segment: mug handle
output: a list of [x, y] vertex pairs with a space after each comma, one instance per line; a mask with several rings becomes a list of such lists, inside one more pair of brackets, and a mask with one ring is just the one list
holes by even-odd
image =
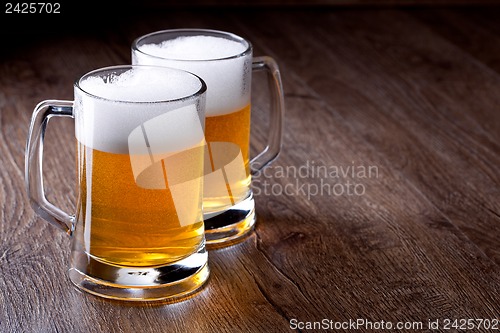
[[62, 117], [69, 117], [73, 118], [73, 101], [51, 100], [47, 100], [39, 103], [35, 108], [32, 115], [25, 155], [25, 184], [30, 203], [35, 212], [41, 217], [50, 223], [62, 230], [69, 235], [71, 235], [74, 217], [68, 214], [48, 201], [45, 195], [43, 183], [42, 163], [43, 157], [43, 145], [46, 128], [48, 122], [53, 116]]
[[277, 158], [281, 149], [283, 128], [284, 126], [284, 115], [285, 109], [283, 88], [279, 68], [275, 60], [269, 56], [253, 57], [252, 66], [252, 70], [257, 71], [266, 71], [268, 75], [269, 84], [271, 92], [271, 109], [268, 141], [266, 146], [262, 152], [261, 152], [250, 161], [251, 174], [255, 175], [267, 165]]

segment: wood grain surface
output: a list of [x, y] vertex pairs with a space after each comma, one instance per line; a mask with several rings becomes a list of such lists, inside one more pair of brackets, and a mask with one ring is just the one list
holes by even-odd
[[[380, 330], [404, 332], [448, 332], [443, 325], [445, 319], [500, 319], [500, 22], [499, 7], [394, 9], [330, 8], [270, 8], [219, 9], [185, 9], [132, 12], [120, 18], [110, 15], [108, 21], [83, 20], [58, 28], [53, 21], [38, 31], [3, 31], [4, 45], [0, 52], [0, 332], [254, 332], [325, 331], [293, 328], [291, 322], [368, 320], [373, 321], [422, 323], [421, 329]], [[270, 55], [281, 65], [287, 108], [283, 150], [278, 160], [254, 180], [258, 220], [255, 232], [236, 246], [210, 251], [211, 278], [205, 288], [191, 298], [172, 304], [109, 301], [77, 291], [67, 278], [70, 238], [38, 218], [30, 207], [24, 190], [24, 152], [31, 111], [43, 99], [73, 99], [72, 84], [79, 76], [98, 67], [130, 63], [130, 45], [136, 37], [159, 29], [194, 27], [231, 31], [252, 41], [255, 55]], [[48, 199], [67, 211], [75, 210], [75, 160], [74, 125], [70, 119], [56, 119], [48, 124], [43, 171]], [[264, 76], [255, 75], [252, 86], [252, 150], [260, 148], [267, 135], [267, 86]], [[440, 320], [440, 328], [430, 329], [428, 321]], [[474, 327], [470, 332], [496, 332], [492, 329]], [[369, 332], [367, 327], [337, 331]]]

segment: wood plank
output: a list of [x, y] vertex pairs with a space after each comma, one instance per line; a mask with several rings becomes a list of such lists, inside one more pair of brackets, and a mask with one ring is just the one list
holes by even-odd
[[500, 43], [499, 38], [500, 29], [496, 23], [498, 16], [498, 11], [487, 12], [484, 10], [475, 9], [461, 10], [456, 9], [454, 10], [418, 11], [411, 12], [413, 16], [426, 23], [431, 30], [439, 34], [459, 48], [476, 58], [480, 62], [500, 74]]
[[[372, 53], [354, 48], [363, 42], [358, 38], [345, 49], [341, 49], [347, 35], [340, 32], [353, 31], [342, 24], [350, 23], [355, 27], [360, 25], [355, 19], [359, 12], [339, 19], [327, 26], [330, 39], [320, 40], [313, 38], [318, 27], [315, 22], [323, 22], [321, 15], [310, 15], [308, 21], [299, 23], [293, 15], [288, 16], [282, 15], [279, 22], [268, 20], [265, 15], [254, 18], [261, 22], [267, 22], [271, 25], [260, 25], [258, 30], [245, 29], [245, 31], [259, 41], [261, 45], [273, 45], [265, 50], [268, 54], [274, 55], [283, 62], [283, 73], [288, 73], [288, 77], [304, 79], [303, 84], [304, 90], [300, 92], [289, 91], [288, 96], [296, 96], [296, 99], [309, 99], [318, 100], [333, 107], [327, 107], [330, 117], [334, 117], [343, 126], [351, 130], [344, 144], [355, 148], [357, 153], [363, 156], [366, 164], [366, 156], [375, 155], [374, 161], [375, 165], [379, 165], [385, 178], [388, 169], [395, 173], [394, 178], [386, 189], [378, 191], [375, 207], [389, 212], [390, 217], [401, 216], [390, 209], [380, 204], [382, 200], [391, 207], [391, 200], [383, 199], [387, 196], [392, 197], [392, 193], [398, 190], [398, 181], [402, 182], [403, 186], [409, 188], [416, 197], [407, 198], [408, 193], [398, 193], [392, 200], [400, 205], [415, 200], [425, 207], [419, 212], [399, 222], [393, 221], [392, 229], [399, 229], [413, 223], [421, 223], [425, 225], [424, 230], [404, 233], [395, 238], [405, 239], [404, 234], [419, 235], [427, 238], [436, 229], [446, 230], [466, 243], [469, 235], [475, 233], [475, 240], [491, 259], [495, 260], [498, 249], [497, 217], [490, 215], [483, 207], [480, 217], [486, 220], [485, 227], [475, 220], [472, 226], [467, 219], [456, 223], [457, 215], [461, 218], [469, 217], [470, 210], [474, 208], [475, 200], [470, 198], [468, 191], [463, 190], [459, 195], [469, 197], [458, 202], [443, 201], [448, 207], [443, 215], [443, 208], [428, 200], [430, 194], [422, 189], [422, 185], [431, 186], [458, 186], [453, 177], [448, 176], [446, 184], [425, 183], [425, 177], [435, 177], [443, 172], [440, 166], [442, 157], [433, 155], [433, 145], [427, 146], [427, 142], [419, 143], [417, 133], [421, 131], [428, 135], [432, 135], [426, 131], [427, 122], [412, 128], [391, 119], [388, 110], [395, 113], [394, 106], [401, 107], [405, 105], [399, 100], [391, 108], [383, 109], [389, 105], [381, 100], [378, 93], [370, 93], [370, 84], [379, 84], [378, 80], [374, 82], [372, 77], [366, 77], [368, 71], [363, 71], [363, 76], [359, 75], [352, 81], [345, 79], [346, 72], [358, 70], [357, 66], [364, 66], [361, 62], [365, 60], [367, 66], [372, 65], [371, 60], [367, 59]], [[291, 150], [301, 148], [301, 152], [309, 150], [309, 158], [312, 150], [317, 151], [322, 142], [334, 143], [340, 140], [339, 136], [343, 130], [335, 127], [333, 123], [328, 122], [329, 127], [324, 124], [330, 118], [326, 115], [318, 116], [316, 108], [308, 107], [303, 107], [301, 111], [307, 113], [306, 117], [298, 115], [292, 118], [299, 119], [303, 125], [302, 130], [309, 128], [308, 137], [312, 137], [307, 145], [299, 141], [306, 138], [300, 135], [294, 143], [288, 143]], [[488, 263], [487, 257], [470, 243], [471, 248], [467, 250], [462, 259], [470, 263], [462, 265], [462, 270], [467, 271], [470, 265], [476, 265], [475, 258], [480, 257]], [[347, 164], [356, 157], [343, 160], [339, 156], [345, 151], [341, 149], [337, 150], [335, 146], [323, 149], [323, 154], [318, 154], [318, 158], [330, 157], [330, 163], [342, 161]], [[382, 26], [381, 22], [390, 22], [388, 19], [377, 21], [372, 13], [368, 13], [364, 22], [371, 22], [367, 31], [371, 31], [376, 26]], [[489, 276], [481, 282], [493, 288], [492, 295], [499, 295], [494, 276]], [[328, 48], [335, 51], [354, 50], [342, 59], [334, 52], [324, 53]], [[447, 270], [458, 263], [458, 257], [446, 262], [439, 263]], [[360, 86], [345, 88], [339, 82], [343, 78], [349, 82], [356, 82]], [[491, 171], [487, 175], [498, 176], [494, 163], [484, 166]], [[488, 198], [484, 192], [481, 200], [495, 205], [495, 196]], [[315, 136], [311, 133], [321, 128], [329, 128], [329, 134], [321, 131], [321, 136]], [[497, 193], [490, 183], [486, 183], [484, 188], [487, 193], [493, 189], [493, 193]], [[488, 270], [498, 271], [498, 266], [490, 261]], [[433, 247], [439, 246], [440, 241], [437, 237], [435, 246], [428, 244], [431, 252], [435, 254]], [[430, 172], [428, 164], [418, 166], [420, 160], [427, 161], [433, 168]], [[467, 258], [469, 251], [475, 254], [473, 263]], [[332, 33], [333, 26], [340, 26], [338, 34]], [[392, 258], [406, 258], [410, 256], [400, 254]], [[443, 145], [445, 150], [450, 143], [448, 138]], [[486, 150], [494, 159], [498, 156], [493, 152]], [[414, 167], [416, 163], [417, 170], [408, 170], [409, 165]], [[316, 208], [323, 213], [326, 205]], [[437, 293], [432, 297], [443, 298], [443, 291], [438, 297]], [[465, 202], [466, 208], [460, 207], [467, 199], [473, 202]], [[453, 300], [447, 304], [447, 308], [452, 308]], [[421, 244], [419, 239], [419, 249], [428, 248]], [[382, 82], [392, 82], [393, 76]], [[297, 100], [293, 99], [293, 105], [297, 108]], [[440, 313], [441, 309], [433, 309], [434, 313]], [[244, 27], [249, 22], [242, 22], [240, 27]], [[300, 27], [308, 26], [307, 32]], [[294, 154], [289, 149], [286, 155]], [[466, 153], [461, 153], [468, 158], [472, 158]], [[364, 55], [368, 55], [363, 59], [356, 59]], [[294, 134], [300, 131], [288, 130]], [[383, 74], [378, 71], [373, 76]], [[453, 163], [461, 160], [453, 158]], [[475, 230], [480, 225], [483, 230]], [[380, 48], [388, 47], [381, 43]], [[455, 210], [459, 210], [457, 214], [452, 214]], [[393, 266], [395, 262], [391, 262], [388, 266]], [[270, 236], [270, 241], [277, 238]], [[419, 285], [415, 282], [408, 285]], [[433, 187], [432, 191], [440, 191]], [[348, 208], [342, 206], [341, 211]], [[421, 217], [415, 221], [416, 215]], [[478, 180], [474, 178], [469, 183]], [[329, 14], [334, 17], [342, 16]], [[335, 205], [340, 204], [337, 199]], [[456, 229], [458, 223], [460, 230]], [[396, 15], [390, 16], [397, 19]], [[386, 29], [391, 31], [391, 26]], [[396, 92], [401, 93], [401, 88]], [[410, 162], [406, 159], [411, 157]]]
[[[488, 58], [471, 57], [458, 42], [445, 37], [432, 23], [403, 11], [272, 11], [192, 12], [188, 10], [141, 16], [114, 30], [54, 38], [28, 45], [1, 57], [0, 72], [0, 282], [0, 331], [99, 332], [153, 332], [176, 331], [181, 332], [290, 331], [289, 322], [292, 317], [302, 321], [366, 318], [372, 320], [410, 321], [440, 318], [493, 318], [499, 314], [500, 276], [498, 261], [498, 205], [499, 171], [498, 94], [499, 76], [480, 63]], [[210, 252], [211, 281], [196, 297], [174, 304], [134, 304], [104, 300], [74, 290], [66, 277], [69, 238], [35, 217], [25, 198], [23, 174], [25, 137], [31, 109], [40, 99], [52, 97], [71, 99], [73, 80], [90, 69], [129, 61], [129, 44], [135, 37], [151, 31], [182, 26], [204, 27], [233, 31], [252, 40], [256, 55], [268, 54], [276, 57], [282, 68], [288, 110], [283, 154], [266, 173], [255, 178], [258, 219], [257, 231], [239, 245]], [[52, 121], [47, 135], [46, 178], [51, 200], [68, 210], [73, 209], [74, 145], [58, 145], [73, 141], [71, 121]], [[312, 169], [312, 161], [317, 166], [377, 166], [379, 176], [365, 178], [350, 174], [340, 177], [279, 175], [280, 169]], [[300, 186], [333, 188], [348, 181], [363, 185], [364, 195], [315, 194], [299, 191]], [[256, 141], [265, 138], [265, 114], [255, 113]], [[266, 87], [254, 80], [254, 100], [264, 110]], [[292, 193], [263, 193], [269, 187], [292, 189]], [[496, 42], [491, 26], [482, 38]], [[459, 15], [458, 19], [470, 24], [468, 18]]]
[[[330, 21], [320, 26], [314, 23], [317, 17], [301, 24], [311, 27], [305, 32], [301, 32], [298, 24], [285, 16], [280, 22], [283, 27], [272, 25], [259, 33], [267, 38], [261, 42], [268, 44], [276, 38], [269, 31], [282, 35], [285, 29], [293, 39], [280, 37], [278, 49], [287, 51], [275, 54], [287, 65], [286, 70], [296, 73], [310, 86], [309, 95], [323, 99], [332, 107], [332, 112], [341, 113], [343, 121], [354, 128], [353, 135], [362, 136], [366, 144], [383, 153], [387, 163], [398, 170], [442, 211], [493, 260], [498, 261], [498, 200], [499, 166], [500, 123], [495, 107], [499, 101], [494, 91], [498, 89], [499, 77], [490, 71], [481, 71], [482, 67], [444, 41], [440, 40], [406, 16], [395, 12], [381, 14], [369, 12], [348, 13], [339, 20], [339, 15], [330, 15]], [[477, 220], [472, 228], [468, 221], [471, 213]], [[467, 81], [457, 78], [462, 72]], [[457, 183], [455, 179], [468, 179]], [[440, 182], [441, 177], [449, 186]], [[380, 128], [374, 127], [374, 123], [380, 124]], [[334, 51], [325, 53], [326, 48]], [[437, 67], [440, 62], [444, 67]], [[475, 104], [480, 99], [482, 104]]]

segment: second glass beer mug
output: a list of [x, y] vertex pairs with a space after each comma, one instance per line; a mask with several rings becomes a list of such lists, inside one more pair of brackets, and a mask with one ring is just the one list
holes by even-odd
[[[128, 300], [147, 300], [170, 299], [192, 293], [204, 284], [209, 274], [205, 245], [202, 209], [203, 179], [205, 82], [195, 75], [181, 70], [147, 66], [116, 66], [96, 70], [81, 77], [74, 85], [74, 101], [47, 100], [39, 104], [33, 112], [26, 153], [26, 185], [31, 204], [39, 215], [72, 236], [71, 266], [69, 272], [70, 279], [78, 288], [103, 297]], [[74, 117], [77, 148], [77, 199], [75, 216], [68, 214], [47, 201], [43, 190], [42, 167], [43, 139], [48, 120], [53, 117]]]
[[[200, 76], [207, 83], [207, 106], [205, 134], [207, 144], [205, 162], [204, 216], [207, 244], [226, 245], [246, 234], [255, 225], [255, 204], [250, 186], [252, 174], [258, 171], [275, 159], [280, 151], [284, 110], [284, 101], [280, 74], [277, 65], [271, 57], [252, 57], [252, 46], [248, 41], [236, 35], [220, 31], [196, 29], [179, 29], [154, 32], [136, 39], [132, 46], [132, 64], [156, 65], [183, 69]], [[272, 105], [267, 146], [261, 153], [251, 160], [249, 154], [250, 129], [251, 79], [252, 70], [263, 70], [267, 72], [270, 82]]]

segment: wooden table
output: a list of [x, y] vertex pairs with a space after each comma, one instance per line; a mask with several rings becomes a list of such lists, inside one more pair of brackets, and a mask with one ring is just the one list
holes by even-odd
[[[263, 332], [316, 331], [306, 329], [315, 321], [326, 320], [332, 331], [356, 331], [345, 323], [361, 320], [357, 331], [392, 323], [395, 332], [398, 321], [422, 331], [445, 332], [446, 319], [500, 319], [500, 19], [500, 8], [335, 8], [236, 8], [221, 10], [212, 7], [133, 11], [123, 19], [111, 17], [58, 26], [52, 21], [27, 33], [4, 32], [0, 64], [0, 332]], [[256, 230], [243, 243], [210, 252], [211, 279], [204, 289], [192, 298], [173, 304], [140, 304], [106, 300], [76, 291], [67, 278], [70, 238], [36, 217], [27, 200], [24, 188], [24, 148], [31, 111], [38, 101], [51, 98], [72, 99], [72, 84], [77, 77], [97, 67], [130, 63], [130, 44], [136, 37], [152, 31], [180, 27], [198, 27], [231, 31], [252, 40], [256, 55], [270, 55], [279, 62], [283, 76], [287, 110], [283, 149], [279, 159], [254, 181], [258, 218]], [[75, 208], [75, 150], [72, 120], [55, 120], [48, 128], [44, 169], [48, 197], [69, 212]], [[264, 78], [256, 74], [253, 83], [253, 149], [257, 149], [266, 135], [266, 88]], [[497, 331], [476, 326], [471, 332]]]

